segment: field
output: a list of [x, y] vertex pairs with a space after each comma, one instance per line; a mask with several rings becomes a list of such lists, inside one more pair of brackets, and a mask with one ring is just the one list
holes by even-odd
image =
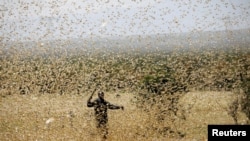
[[106, 99], [112, 103], [125, 106], [125, 111], [119, 110], [109, 111], [109, 140], [207, 140], [207, 124], [249, 124], [250, 112], [249, 108], [250, 64], [250, 53], [248, 47], [234, 48], [227, 50], [217, 50], [213, 49], [203, 50], [175, 51], [167, 52], [159, 50], [145, 52], [139, 49], [118, 51], [112, 50], [104, 51], [97, 48], [92, 50], [85, 49], [65, 50], [40, 47], [33, 50], [6, 49], [0, 51], [0, 140], [7, 140], [82, 140], [100, 140], [95, 125], [93, 109], [87, 108], [86, 103], [92, 91], [96, 88], [106, 93]]

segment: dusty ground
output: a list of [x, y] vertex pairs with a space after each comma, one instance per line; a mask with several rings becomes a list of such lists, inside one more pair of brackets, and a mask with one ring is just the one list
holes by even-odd
[[[64, 141], [100, 140], [96, 131], [93, 112], [93, 108], [86, 108], [86, 102], [89, 94], [84, 95], [62, 95], [13, 95], [5, 97], [1, 97], [0, 102], [0, 140], [7, 141], [29, 140], [46, 141], [50, 140], [57, 141], [57, 140]], [[181, 108], [184, 112], [185, 120], [177, 120], [172, 127], [178, 128], [179, 131], [185, 133], [185, 137], [181, 139], [173, 137], [163, 137], [147, 128], [151, 126], [159, 126], [154, 117], [157, 109], [149, 113], [144, 112], [139, 109], [137, 109], [134, 103], [135, 99], [135, 95], [131, 93], [121, 93], [119, 98], [115, 93], [113, 94], [107, 93], [106, 98], [111, 103], [125, 106], [125, 111], [119, 110], [109, 111], [109, 133], [110, 131], [109, 140], [176, 140], [206, 140], [208, 124], [234, 124], [233, 118], [228, 115], [228, 105], [238, 97], [230, 92], [191, 92], [180, 98]], [[238, 111], [239, 123], [246, 124], [246, 118], [244, 114]]]

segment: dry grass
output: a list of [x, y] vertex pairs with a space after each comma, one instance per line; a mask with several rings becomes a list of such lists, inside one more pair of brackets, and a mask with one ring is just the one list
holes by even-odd
[[[208, 134], [206, 129], [208, 124], [235, 124], [234, 120], [228, 112], [229, 112], [231, 103], [238, 99], [238, 95], [234, 93], [230, 92], [220, 91], [221, 92], [215, 91], [207, 91], [203, 92], [190, 92], [180, 99], [179, 103], [186, 116], [186, 121], [188, 122], [183, 122], [182, 126], [187, 127], [188, 127], [185, 132], [187, 133], [187, 137], [193, 138], [194, 137], [205, 137], [203, 136]], [[247, 124], [247, 118], [245, 114], [240, 111], [237, 111], [238, 121], [239, 124]]]
[[[106, 97], [109, 101], [115, 104], [120, 104], [125, 106], [125, 111], [119, 110], [109, 111], [109, 140], [164, 140], [168, 139], [177, 140], [202, 140], [206, 139], [206, 130], [208, 124], [234, 124], [232, 117], [228, 115], [227, 110], [229, 104], [236, 98], [231, 92], [190, 92], [181, 98], [180, 103], [182, 110], [185, 110], [186, 120], [181, 120], [178, 116], [176, 121], [172, 122], [166, 121], [160, 122], [156, 119], [156, 115], [159, 109], [152, 107], [151, 112], [146, 112], [138, 109], [133, 101], [135, 95], [130, 93], [121, 93], [119, 97], [109, 92]], [[93, 109], [86, 107], [87, 94], [82, 96], [74, 95], [66, 95], [62, 96], [58, 95], [15, 95], [6, 97], [1, 99], [1, 105], [0, 109], [1, 113], [0, 128], [1, 132], [0, 136], [1, 140], [84, 140], [99, 140], [98, 134], [95, 128]], [[162, 132], [153, 130], [153, 128], [169, 127], [174, 130], [177, 130], [185, 134], [185, 138], [181, 138], [175, 134], [169, 134], [164, 136]], [[245, 119], [247, 119], [243, 113], [239, 112], [240, 118], [240, 123], [246, 123]]]
[[[86, 104], [87, 98], [86, 96], [74, 96], [64, 95], [66, 96], [46, 95], [39, 96], [33, 95], [26, 95], [20, 96], [16, 95], [7, 97], [1, 100], [1, 134], [0, 138], [3, 140], [98, 140], [99, 138], [98, 134], [95, 128], [95, 124], [93, 112], [93, 109], [87, 108]], [[120, 98], [117, 98], [113, 95], [106, 95], [108, 100], [124, 105], [126, 109], [123, 111], [109, 111], [110, 140], [115, 140], [140, 139], [139, 134], [146, 133], [144, 126], [147, 122], [148, 119], [146, 115], [136, 108], [134, 104], [130, 102], [133, 95], [124, 93]], [[143, 141], [146, 138], [140, 137]]]

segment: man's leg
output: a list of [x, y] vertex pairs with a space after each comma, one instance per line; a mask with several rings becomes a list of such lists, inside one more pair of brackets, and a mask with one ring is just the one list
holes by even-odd
[[98, 128], [99, 126], [99, 132], [101, 135], [103, 139], [107, 139], [108, 135], [108, 130], [107, 123], [105, 122], [100, 122]]
[[108, 129], [107, 124], [105, 124], [104, 131], [104, 138], [107, 139], [108, 135]]

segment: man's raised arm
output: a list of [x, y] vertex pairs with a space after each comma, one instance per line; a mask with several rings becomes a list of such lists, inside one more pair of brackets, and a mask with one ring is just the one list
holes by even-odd
[[94, 106], [94, 102], [91, 102], [92, 97], [96, 90], [95, 88], [94, 90], [89, 98], [87, 102], [87, 107], [93, 107]]
[[92, 96], [93, 95], [91, 95], [88, 100], [87, 103], [87, 107], [93, 107], [95, 105], [93, 104], [95, 103], [91, 102]]

